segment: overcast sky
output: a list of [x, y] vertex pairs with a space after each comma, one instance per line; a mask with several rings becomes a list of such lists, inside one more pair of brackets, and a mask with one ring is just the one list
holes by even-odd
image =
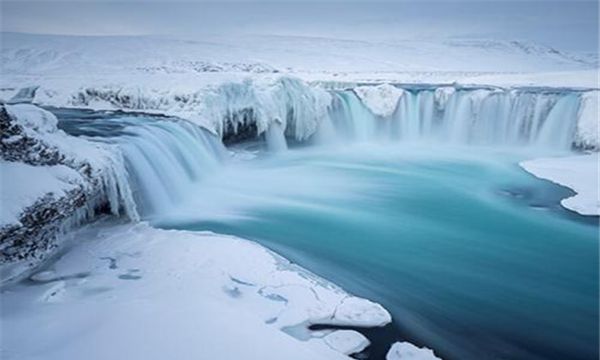
[[482, 0], [463, 2], [455, 0], [444, 0], [440, 2], [406, 1], [390, 1], [382, 3], [330, 1], [326, 3], [314, 1], [293, 2], [284, 0], [268, 3], [260, 3], [251, 1], [210, 3], [196, 1], [180, 2], [166, 0], [147, 2], [129, 0], [117, 2], [81, 0], [75, 2], [39, 1], [6, 1], [2, 0], [2, 31], [9, 31], [48, 34], [89, 35], [143, 35], [148, 34], [198, 36], [204, 33], [219, 34], [276, 34], [365, 39], [413, 39], [435, 37], [463, 37], [532, 40], [567, 50], [592, 52], [598, 49], [598, 5], [597, 1], [581, 2], [569, 0], [557, 1], [504, 1]]

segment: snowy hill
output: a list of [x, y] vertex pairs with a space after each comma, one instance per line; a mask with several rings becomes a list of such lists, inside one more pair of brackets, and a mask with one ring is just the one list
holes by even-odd
[[518, 41], [461, 39], [417, 41], [413, 40], [373, 41], [295, 36], [207, 36], [185, 39], [145, 36], [112, 36], [106, 37], [35, 35], [12, 33], [2, 33], [2, 65], [6, 75], [65, 75], [74, 76], [95, 73], [102, 74], [167, 73], [242, 72], [254, 73], [289, 72], [297, 73], [441, 71], [470, 72], [530, 72], [579, 70], [597, 67], [598, 59], [575, 55], [534, 43]]

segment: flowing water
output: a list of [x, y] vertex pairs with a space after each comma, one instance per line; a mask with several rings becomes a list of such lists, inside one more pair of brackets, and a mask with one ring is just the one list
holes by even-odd
[[318, 145], [288, 149], [283, 129], [278, 125], [267, 130], [266, 139], [272, 152], [265, 152], [261, 143], [251, 143], [233, 150], [239, 155], [230, 160], [218, 139], [185, 123], [146, 116], [105, 115], [81, 120], [60, 111], [61, 125], [68, 132], [118, 144], [124, 154], [141, 215], [155, 226], [191, 230], [210, 230], [256, 240], [353, 293], [380, 302], [393, 314], [395, 332], [406, 340], [432, 348], [446, 359], [596, 359], [598, 355], [598, 218], [580, 217], [558, 206], [560, 199], [572, 195], [570, 190], [529, 175], [517, 165], [519, 161], [536, 156], [568, 153], [575, 126], [573, 120], [579, 107], [577, 94], [527, 92], [519, 93], [482, 89], [444, 94], [429, 88], [405, 95], [391, 119], [379, 119], [364, 108], [352, 91], [335, 92], [332, 112], [311, 141]]

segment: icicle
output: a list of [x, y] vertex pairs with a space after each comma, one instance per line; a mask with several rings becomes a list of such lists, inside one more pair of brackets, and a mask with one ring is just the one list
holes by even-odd
[[273, 122], [269, 127], [266, 133], [266, 140], [269, 151], [275, 152], [279, 152], [287, 150], [287, 145], [282, 125], [278, 122]]

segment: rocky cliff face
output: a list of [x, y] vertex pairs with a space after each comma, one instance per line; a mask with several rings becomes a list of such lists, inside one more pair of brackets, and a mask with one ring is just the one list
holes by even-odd
[[[18, 105], [14, 106], [0, 105], [0, 153], [3, 180], [2, 192], [3, 212], [0, 224], [0, 266], [2, 270], [1, 282], [9, 280], [25, 268], [33, 266], [51, 254], [57, 248], [62, 233], [99, 213], [106, 212], [137, 218], [127, 181], [123, 178], [124, 169], [117, 152], [97, 144], [69, 136], [56, 128], [57, 120], [51, 113], [32, 105]], [[37, 191], [18, 184], [23, 181], [23, 172], [14, 173], [15, 164], [24, 164], [32, 176], [41, 175], [58, 168], [67, 170], [79, 175], [75, 178], [58, 177], [55, 182], [59, 185], [56, 191]], [[10, 210], [15, 212], [11, 218]]]

